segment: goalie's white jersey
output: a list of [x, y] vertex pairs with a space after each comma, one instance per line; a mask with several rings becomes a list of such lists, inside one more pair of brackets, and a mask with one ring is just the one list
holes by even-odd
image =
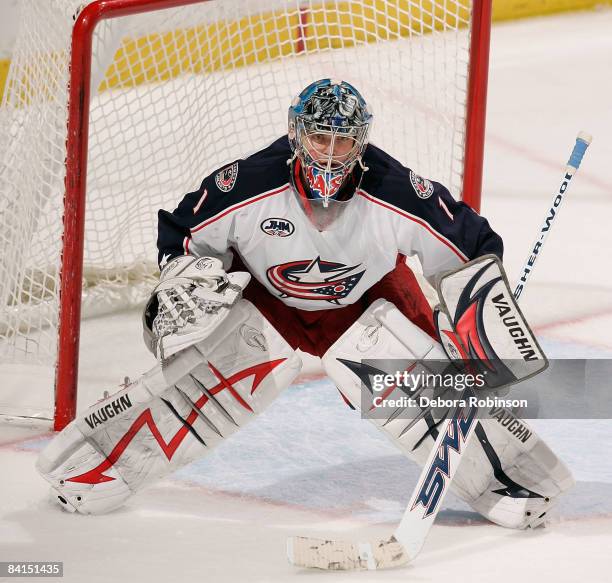
[[346, 205], [344, 212], [325, 230], [319, 232], [301, 207], [287, 160], [292, 156], [288, 141], [284, 136], [267, 148], [245, 159], [237, 161], [205, 178], [199, 190], [187, 194], [175, 212], [159, 211], [159, 266], [179, 255], [214, 256], [223, 259], [226, 269], [231, 263], [232, 251], [238, 255], [251, 274], [265, 286], [268, 291], [289, 306], [305, 310], [331, 309], [355, 302], [372, 286], [395, 267], [398, 254], [419, 256], [425, 276], [430, 277], [486, 253], [502, 254], [502, 242], [485, 220], [463, 203], [455, 201], [443, 185], [423, 179], [373, 145], [369, 145], [364, 156], [365, 171], [355, 194]]

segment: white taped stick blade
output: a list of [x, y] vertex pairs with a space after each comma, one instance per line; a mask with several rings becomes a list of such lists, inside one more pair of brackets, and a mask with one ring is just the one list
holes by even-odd
[[410, 560], [402, 545], [393, 536], [389, 539], [365, 543], [355, 543], [338, 540], [330, 540], [307, 537], [290, 537], [287, 542], [287, 552], [289, 561], [293, 566], [326, 570], [371, 570], [384, 569], [403, 566]]

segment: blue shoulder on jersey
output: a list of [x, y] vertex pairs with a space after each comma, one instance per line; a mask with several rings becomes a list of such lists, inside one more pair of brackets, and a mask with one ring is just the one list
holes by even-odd
[[190, 237], [191, 229], [235, 206], [254, 197], [281, 187], [289, 182], [289, 172], [286, 162], [292, 156], [287, 136], [283, 136], [264, 149], [244, 159], [237, 160], [216, 170], [205, 178], [198, 190], [187, 194], [172, 213], [161, 209], [158, 214], [158, 262], [164, 257], [168, 260], [180, 255], [184, 254], [184, 239]]
[[487, 220], [461, 201], [456, 201], [444, 185], [423, 178], [377, 147], [369, 143], [364, 156], [364, 164], [370, 169], [364, 173], [361, 189], [372, 197], [408, 213], [426, 222], [437, 232], [457, 246], [470, 260], [488, 253], [493, 253], [502, 259], [503, 253], [503, 242], [500, 236], [492, 230]]

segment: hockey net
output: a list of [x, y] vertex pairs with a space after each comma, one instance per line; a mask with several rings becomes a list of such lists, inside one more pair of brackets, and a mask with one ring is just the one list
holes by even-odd
[[[313, 80], [326, 77], [342, 78], [356, 85], [369, 102], [375, 116], [372, 141], [423, 175], [445, 183], [455, 195], [461, 197], [466, 159], [466, 120], [472, 3], [468, 0], [213, 0], [207, 1], [107, 0], [106, 5], [136, 6], [140, 14], [101, 20], [94, 30], [91, 63], [91, 97], [88, 116], [89, 141], [86, 168], [87, 178], [82, 308], [83, 318], [140, 304], [156, 281], [156, 214], [159, 208], [171, 209], [212, 170], [266, 144], [286, 132], [286, 112], [292, 97]], [[53, 372], [58, 356], [58, 330], [67, 147], [76, 136], [67, 134], [72, 28], [92, 0], [24, 0], [21, 4], [21, 23], [0, 115], [0, 368], [5, 385], [0, 395], [0, 413], [52, 416]], [[28, 388], [48, 395], [46, 411], [16, 410], [12, 390], [21, 390], [29, 374]], [[477, 197], [477, 184], [469, 193]], [[176, 7], [156, 10], [171, 3]]]

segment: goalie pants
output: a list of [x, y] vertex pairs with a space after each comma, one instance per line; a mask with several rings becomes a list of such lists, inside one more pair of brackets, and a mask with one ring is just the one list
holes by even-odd
[[[253, 303], [292, 347], [316, 356], [322, 357], [331, 345], [354, 323], [372, 303], [379, 299], [384, 299], [394, 304], [401, 313], [435, 339], [436, 335], [433, 323], [432, 311], [412, 271], [405, 263], [405, 256], [400, 254], [397, 259], [395, 268], [374, 285], [354, 304], [333, 309], [307, 311], [287, 306], [278, 298], [274, 296], [259, 282], [253, 278], [243, 293], [243, 297]], [[247, 270], [236, 255], [230, 271]]]

